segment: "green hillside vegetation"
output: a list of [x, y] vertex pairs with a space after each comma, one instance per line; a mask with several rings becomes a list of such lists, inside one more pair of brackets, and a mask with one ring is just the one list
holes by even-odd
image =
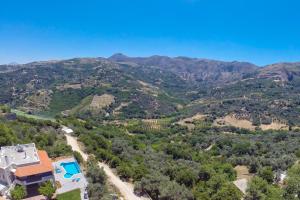
[[63, 111], [70, 110], [75, 107], [80, 105], [81, 101], [85, 98], [86, 98], [90, 95], [101, 93], [103, 91], [99, 88], [86, 88], [82, 89], [68, 89], [63, 91], [57, 90], [55, 90], [50, 103], [48, 112], [52, 114], [58, 114]]
[[[236, 179], [236, 173], [233, 167], [237, 165], [247, 165], [251, 171], [261, 177], [252, 179], [246, 198], [252, 200], [257, 193], [271, 199], [277, 195], [282, 196], [292, 185], [283, 189], [273, 186], [272, 174], [280, 170], [286, 170], [292, 167], [297, 160], [300, 140], [299, 135], [295, 132], [290, 131], [280, 132], [276, 131], [254, 132], [227, 127], [217, 128], [209, 125], [209, 120], [204, 127], [202, 123], [196, 123], [196, 127], [187, 134], [187, 128], [174, 124], [172, 119], [157, 120], [155, 125], [161, 123], [161, 129], [144, 128], [145, 124], [150, 123], [137, 120], [131, 121], [126, 126], [100, 125], [93, 124], [93, 128], [85, 122], [72, 118], [58, 118], [58, 121], [73, 128], [85, 146], [88, 153], [94, 154], [97, 159], [108, 163], [111, 167], [115, 168], [120, 177], [125, 180], [133, 180], [135, 184], [135, 192], [141, 195], [145, 194], [150, 195], [152, 199], [160, 200], [165, 198], [174, 199], [226, 199], [240, 199], [242, 194], [231, 182]], [[20, 117], [15, 121], [7, 121], [3, 119], [0, 130], [2, 131], [1, 145], [8, 145], [21, 142], [35, 142], [39, 148], [47, 150], [51, 157], [72, 154], [71, 150], [65, 143], [64, 137], [57, 132], [58, 124], [50, 121], [42, 121]], [[102, 190], [105, 194], [105, 188], [95, 190], [91, 188], [90, 193], [91, 195]], [[214, 144], [210, 150], [206, 150], [210, 144]], [[130, 130], [134, 135], [127, 134]], [[271, 171], [271, 175], [267, 174]]]
[[59, 126], [57, 123], [47, 120], [39, 120], [31, 118], [21, 117], [21, 116], [15, 121], [8, 121], [0, 117], [0, 146], [2, 146], [18, 144], [35, 143], [38, 149], [42, 149], [47, 151], [50, 157], [56, 157], [68, 155], [72, 155], [72, 151], [70, 147], [66, 143], [64, 136], [60, 133]]
[[88, 96], [86, 97], [80, 101], [81, 102], [74, 107], [73, 106], [69, 113], [72, 115], [76, 115], [78, 113], [82, 112], [87, 111], [88, 107], [91, 103], [93, 96]]
[[[136, 194], [149, 196], [154, 200], [235, 200], [242, 198], [242, 193], [232, 184], [237, 178], [237, 173], [233, 168], [241, 165], [251, 173], [249, 186], [243, 199], [248, 200], [295, 199], [299, 191], [297, 183], [298, 163], [300, 156], [300, 137], [299, 133], [300, 121], [300, 63], [280, 63], [260, 68], [249, 63], [237, 62], [227, 62], [180, 57], [173, 58], [161, 56], [155, 56], [144, 58], [132, 58], [119, 54], [108, 58], [81, 58], [51, 62], [32, 63], [10, 68], [5, 65], [5, 72], [0, 74], [0, 102], [6, 105], [1, 107], [0, 134], [0, 145], [35, 142], [39, 148], [45, 149], [51, 157], [72, 154], [70, 147], [66, 145], [64, 136], [59, 131], [60, 124], [71, 127], [85, 147], [86, 152], [95, 155], [95, 159], [108, 163], [122, 179], [133, 182]], [[105, 197], [107, 189], [105, 174], [90, 162], [87, 171], [91, 187], [88, 192], [91, 197]], [[47, 107], [37, 106], [39, 102], [27, 102], [40, 100], [39, 91], [52, 91], [47, 93]], [[16, 121], [5, 120], [11, 106], [18, 116]], [[288, 170], [288, 177], [283, 185], [278, 184], [278, 174]], [[107, 95], [106, 102], [100, 96]], [[192, 118], [198, 115], [198, 119]]]
[[[51, 101], [45, 108], [38, 106], [39, 114], [51, 116], [60, 115], [63, 111], [71, 110], [71, 115], [82, 118], [92, 118], [96, 120], [102, 120], [106, 112], [110, 113], [109, 119], [113, 120], [117, 119], [140, 118], [149, 119], [173, 116], [180, 118], [188, 117], [197, 113], [208, 114], [215, 118], [222, 117], [232, 113], [237, 114], [249, 121], [256, 126], [263, 124], [270, 124], [273, 119], [294, 128], [300, 125], [299, 115], [300, 104], [298, 94], [300, 89], [299, 64], [272, 65], [262, 69], [258, 69], [248, 63], [233, 63], [206, 61], [183, 58], [153, 57], [136, 59], [122, 56], [117, 58], [106, 59], [87, 59], [83, 62], [79, 59], [65, 60], [51, 63], [33, 63], [23, 66], [23, 68], [15, 67], [9, 72], [0, 74], [0, 103], [7, 103], [14, 108], [30, 106], [26, 100], [34, 101], [35, 98], [29, 98], [37, 95], [39, 91], [53, 91], [47, 99]], [[84, 108], [89, 96], [106, 94], [115, 96], [115, 103], [101, 114], [88, 112]], [[123, 102], [129, 102], [128, 106], [122, 107], [118, 115], [113, 115], [112, 111]], [[134, 65], [119, 63], [119, 59], [135, 63]], [[39, 105], [38, 102], [31, 102], [33, 107]], [[226, 72], [232, 75], [227, 77], [222, 74]], [[29, 110], [35, 110], [32, 106]], [[26, 73], [26, 77], [21, 75]]]
[[[166, 194], [171, 199], [177, 199], [178, 195], [182, 199], [241, 199], [241, 194], [231, 182], [236, 179], [236, 173], [233, 167], [237, 165], [246, 165], [254, 173], [264, 178], [258, 180], [254, 179], [247, 194], [247, 199], [253, 199], [254, 192], [262, 189], [256, 184], [261, 184], [270, 189], [270, 193], [263, 194], [270, 199], [279, 194], [283, 194], [285, 190], [273, 185], [275, 178], [274, 174], [292, 167], [298, 158], [300, 138], [298, 132], [286, 131], [280, 132], [276, 131], [254, 132], [232, 128], [223, 127], [219, 128], [211, 127], [208, 122], [204, 127], [201, 123], [188, 135], [187, 129], [180, 126], [165, 122], [165, 127], [157, 130], [143, 128], [143, 121], [133, 121], [125, 126], [99, 125], [92, 129], [86, 129], [84, 123], [72, 120], [64, 119], [64, 123], [68, 123], [73, 126], [80, 139], [85, 145], [88, 152], [94, 154], [97, 159], [108, 163], [111, 167], [116, 169], [121, 178], [134, 181], [136, 193], [150, 195], [152, 199], [164, 199]], [[271, 175], [267, 175], [265, 169], [271, 170]], [[210, 150], [206, 150], [211, 144], [215, 144]], [[175, 188], [182, 193], [174, 193]], [[134, 131], [134, 135], [126, 133]]]
[[29, 114], [23, 111], [15, 109], [11, 109], [11, 112], [16, 114], [18, 116], [23, 116], [23, 117], [35, 119], [40, 120], [45, 120], [54, 121], [55, 119], [51, 117], [48, 116], [36, 115]]

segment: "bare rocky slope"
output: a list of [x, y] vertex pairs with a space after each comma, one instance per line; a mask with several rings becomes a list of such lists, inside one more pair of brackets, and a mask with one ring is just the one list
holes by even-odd
[[232, 81], [242, 79], [256, 72], [258, 67], [250, 63], [242, 62], [225, 62], [213, 60], [206, 59], [202, 59], [183, 57], [176, 57], [172, 58], [165, 56], [138, 57], [128, 57], [122, 54], [116, 54], [107, 59], [112, 61], [124, 63], [133, 63], [137, 65], [151, 67], [161, 70], [167, 70], [174, 73], [178, 75], [183, 79], [189, 81], [199, 82], [214, 83], [228, 83]]

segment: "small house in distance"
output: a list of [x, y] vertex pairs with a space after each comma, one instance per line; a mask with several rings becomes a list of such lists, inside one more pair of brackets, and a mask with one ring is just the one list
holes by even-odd
[[0, 191], [3, 196], [12, 188], [16, 185], [22, 185], [26, 187], [38, 186], [42, 183], [49, 180], [54, 182], [53, 168], [51, 160], [48, 156], [47, 151], [37, 150], [34, 143], [26, 144], [12, 146], [7, 146], [1, 147], [0, 154]]
[[62, 126], [62, 129], [61, 129], [63, 133], [70, 134], [74, 133], [75, 132], [71, 129], [65, 126]]

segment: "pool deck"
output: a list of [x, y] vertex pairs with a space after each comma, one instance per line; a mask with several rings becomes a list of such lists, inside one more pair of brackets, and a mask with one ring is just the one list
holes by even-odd
[[[79, 188], [81, 191], [81, 199], [83, 199], [84, 193], [88, 183], [83, 173], [79, 172], [81, 173], [76, 174], [69, 178], [65, 178], [64, 176], [66, 172], [64, 168], [61, 165], [61, 163], [76, 162], [77, 162], [74, 158], [70, 157], [72, 158], [66, 158], [52, 163], [54, 168], [54, 176], [56, 181], [60, 182], [61, 186], [61, 187], [56, 190], [57, 194], [59, 194], [74, 190]], [[58, 173], [56, 172], [56, 169], [58, 169], [62, 172]], [[80, 179], [78, 182], [75, 180], [79, 178]]]

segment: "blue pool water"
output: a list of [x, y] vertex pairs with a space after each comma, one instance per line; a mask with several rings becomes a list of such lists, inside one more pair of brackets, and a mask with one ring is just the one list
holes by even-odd
[[74, 175], [80, 173], [80, 168], [77, 162], [70, 162], [66, 163], [61, 163], [60, 165], [65, 169], [66, 173], [64, 174], [64, 178], [70, 178]]

